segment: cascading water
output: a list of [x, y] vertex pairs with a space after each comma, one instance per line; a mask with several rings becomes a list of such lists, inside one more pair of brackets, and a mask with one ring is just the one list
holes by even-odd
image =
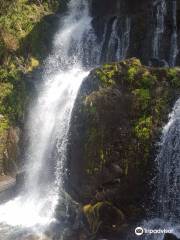
[[[170, 231], [174, 234], [179, 238], [180, 236], [180, 227], [178, 224], [180, 216], [180, 193], [179, 195], [180, 187], [180, 99], [178, 99], [175, 104], [172, 112], [170, 115], [169, 122], [163, 127], [162, 137], [160, 145], [160, 150], [158, 155], [156, 159], [157, 167], [157, 172], [156, 181], [157, 189], [155, 193], [154, 199], [156, 203], [156, 207], [153, 216], [156, 217], [151, 219], [153, 220], [143, 222], [143, 227], [147, 229], [158, 229]], [[153, 234], [147, 235], [142, 239], [149, 240], [164, 240], [164, 233], [160, 234]]]
[[165, 0], [154, 0], [153, 3], [153, 5], [155, 9], [156, 13], [155, 12], [156, 17], [155, 30], [154, 29], [153, 44], [153, 58], [159, 58], [160, 56], [160, 49], [162, 36], [164, 32], [165, 24], [164, 25], [164, 20], [166, 13], [167, 9], [166, 8], [166, 4]]
[[[25, 185], [25, 190], [16, 198], [0, 206], [0, 220], [1, 224], [0, 231], [1, 240], [10, 239], [16, 239], [11, 231], [12, 226], [31, 227], [36, 226], [43, 226], [50, 223], [53, 219], [54, 210], [58, 200], [58, 190], [63, 184], [63, 176], [62, 176], [64, 164], [66, 160], [66, 150], [69, 126], [72, 110], [77, 93], [82, 81], [87, 75], [89, 71], [83, 70], [83, 55], [82, 42], [85, 33], [87, 35], [91, 28], [91, 19], [88, 13], [88, 5], [86, 1], [80, 0], [71, 0], [69, 3], [69, 14], [65, 16], [61, 28], [55, 37], [53, 54], [47, 60], [43, 76], [43, 80], [42, 84], [39, 88], [39, 95], [37, 100], [29, 115], [29, 119], [27, 124], [29, 131], [29, 144], [26, 155], [26, 159], [27, 165], [26, 169], [27, 173]], [[52, 174], [49, 168], [49, 161], [51, 161], [55, 143], [59, 154], [58, 160], [54, 163], [55, 167], [55, 174]], [[8, 230], [7, 226], [11, 226]]]
[[122, 31], [121, 35], [121, 39], [118, 38], [118, 46], [116, 56], [117, 60], [122, 60], [126, 58], [127, 57], [127, 53], [129, 48], [130, 38], [131, 22], [129, 17], [126, 17], [125, 22], [125, 27], [124, 31]]
[[[127, 17], [126, 16], [125, 23], [123, 26], [120, 25], [121, 21], [119, 18], [116, 18], [113, 23], [112, 25], [112, 29], [108, 44], [107, 49], [107, 61], [110, 60], [118, 61], [126, 58], [128, 49], [129, 48], [130, 32], [130, 19]], [[119, 32], [119, 28], [120, 26], [120, 30]], [[107, 32], [107, 29], [106, 30]]]
[[[34, 231], [42, 229], [52, 222], [56, 205], [59, 200], [59, 193], [61, 188], [63, 188], [63, 174], [65, 169], [66, 157], [66, 152], [71, 114], [78, 90], [84, 78], [88, 75], [88, 71], [93, 66], [97, 66], [101, 61], [101, 53], [103, 49], [104, 39], [106, 34], [105, 32], [101, 43], [98, 43], [97, 38], [91, 24], [92, 19], [89, 15], [88, 1], [84, 0], [71, 0], [68, 4], [68, 14], [61, 20], [60, 31], [55, 35], [53, 51], [49, 58], [46, 61], [41, 86], [38, 85], [39, 95], [29, 114], [27, 125], [29, 144], [25, 155], [26, 161], [26, 175], [25, 188], [18, 197], [0, 206], [0, 240], [20, 239], [15, 237], [15, 232], [21, 231], [28, 228]], [[126, 56], [129, 45], [130, 25], [130, 20], [127, 18], [120, 37], [117, 35], [119, 20], [114, 22], [109, 44], [109, 50], [112, 44], [117, 43], [116, 50], [113, 54], [118, 61]], [[56, 158], [54, 153], [55, 145], [56, 147]]]
[[117, 33], [118, 33], [118, 18], [116, 18], [113, 23], [112, 25], [112, 29], [108, 45], [107, 50], [107, 59], [113, 59], [115, 56], [115, 50], [117, 47], [119, 41], [120, 41], [119, 37]]
[[180, 216], [180, 194], [179, 196], [180, 186], [180, 146], [179, 142], [180, 136], [180, 98], [175, 104], [174, 108], [170, 116], [170, 119], [167, 125], [164, 127], [160, 151], [157, 158], [158, 174], [157, 178], [158, 186], [157, 192], [158, 200], [158, 210], [159, 216], [165, 220], [177, 221]]
[[178, 48], [177, 37], [178, 39], [177, 30], [177, 2], [178, 1], [174, 0], [172, 2], [172, 10], [173, 26], [173, 30], [171, 38], [171, 42], [170, 53], [169, 65], [173, 67], [176, 65], [176, 60], [178, 53]]

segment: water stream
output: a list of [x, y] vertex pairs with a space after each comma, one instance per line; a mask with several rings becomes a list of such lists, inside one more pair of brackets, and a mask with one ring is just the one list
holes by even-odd
[[[51, 222], [55, 221], [54, 216], [55, 208], [59, 200], [60, 189], [63, 189], [63, 181], [66, 164], [66, 155], [71, 115], [75, 100], [80, 86], [83, 80], [88, 74], [91, 68], [100, 64], [104, 41], [98, 42], [93, 28], [91, 24], [92, 19], [89, 13], [88, 1], [84, 0], [71, 0], [68, 4], [68, 12], [61, 20], [58, 27], [59, 29], [54, 38], [53, 45], [53, 50], [50, 56], [46, 59], [43, 73], [42, 82], [38, 88], [38, 96], [35, 102], [31, 107], [29, 113], [28, 120], [26, 125], [29, 142], [26, 150], [25, 159], [26, 165], [25, 188], [16, 198], [0, 206], [0, 240], [15, 240], [26, 239], [26, 233], [32, 232], [38, 234], [42, 234], [44, 230]], [[109, 52], [111, 49], [111, 45], [115, 43], [117, 44], [114, 55], [118, 60], [126, 57], [129, 45], [130, 22], [128, 17], [121, 33], [122, 36], [118, 36], [118, 30], [119, 20], [115, 21], [113, 25], [109, 45]], [[106, 31], [103, 35], [105, 39]]]
[[[151, 217], [150, 215], [151, 220], [145, 221], [139, 224], [144, 228], [153, 230], [164, 229], [174, 234], [180, 239], [180, 227], [179, 223], [180, 213], [180, 197], [179, 193], [180, 189], [180, 99], [178, 99], [175, 104], [172, 111], [169, 116], [169, 120], [163, 129], [161, 140], [159, 148], [159, 152], [156, 159], [157, 173], [155, 180], [156, 189], [154, 195], [154, 201], [156, 202], [156, 206]], [[161, 234], [147, 234], [141, 239], [148, 240], [164, 240], [164, 233]]]
[[178, 52], [178, 42], [177, 25], [177, 2], [178, 1], [174, 0], [172, 2], [172, 13], [173, 25], [173, 29], [171, 37], [171, 41], [170, 54], [169, 65], [173, 67], [176, 65], [176, 61], [179, 50]]
[[[0, 240], [25, 240], [19, 236], [25, 236], [29, 231], [41, 234], [48, 225], [54, 221], [54, 212], [60, 196], [59, 195], [60, 191], [63, 187], [63, 181], [66, 164], [66, 155], [71, 115], [78, 91], [82, 82], [88, 74], [91, 68], [98, 65], [102, 62], [102, 53], [106, 49], [105, 58], [104, 62], [115, 60], [121, 60], [126, 58], [129, 48], [131, 25], [130, 17], [126, 17], [123, 25], [119, 17], [115, 17], [112, 22], [110, 32], [107, 23], [105, 24], [104, 31], [101, 42], [99, 43], [91, 23], [92, 19], [89, 13], [88, 1], [84, 0], [71, 0], [68, 4], [68, 13], [62, 18], [58, 28], [59, 30], [54, 38], [52, 54], [46, 59], [43, 75], [43, 80], [38, 89], [38, 97], [29, 112], [27, 124], [29, 144], [26, 150], [25, 158], [26, 162], [26, 174], [25, 189], [14, 199], [0, 206]], [[180, 198], [179, 194], [180, 176], [180, 141], [180, 100], [178, 100], [175, 105], [168, 124], [164, 127], [160, 150], [156, 160], [158, 168], [157, 183], [157, 206], [156, 217], [150, 221], [142, 223], [146, 226], [153, 228], [157, 226], [165, 227], [169, 228], [173, 226], [173, 231], [180, 237], [180, 232], [176, 226], [177, 220], [180, 216]], [[165, 0], [153, 1], [156, 9], [156, 23], [153, 40], [153, 58], [160, 58], [161, 40], [164, 33], [165, 26], [166, 4]], [[175, 65], [178, 51], [177, 44], [176, 1], [173, 0], [173, 30], [171, 40], [170, 58], [169, 61], [171, 66]], [[144, 239], [163, 240], [163, 235], [159, 236], [150, 236], [144, 237]], [[58, 158], [54, 156], [54, 149], [56, 149]]]
[[[54, 49], [52, 53], [46, 61], [43, 76], [43, 80], [41, 85], [38, 89], [39, 93], [34, 105], [30, 110], [27, 125], [28, 131], [29, 143], [26, 152], [26, 175], [25, 188], [18, 197], [0, 206], [0, 220], [1, 224], [0, 231], [0, 239], [4, 240], [9, 239], [16, 239], [16, 234], [27, 229], [42, 229], [47, 225], [54, 221], [54, 210], [59, 198], [59, 189], [63, 187], [63, 177], [64, 165], [66, 161], [66, 151], [71, 114], [78, 90], [84, 78], [88, 75], [88, 70], [83, 69], [83, 59], [82, 42], [84, 35], [88, 33], [91, 26], [91, 19], [88, 13], [88, 6], [86, 1], [79, 0], [73, 1], [69, 1], [69, 8], [68, 15], [64, 17], [63, 22], [60, 27], [61, 30], [57, 33], [54, 39]], [[58, 153], [58, 157], [54, 162], [53, 151], [55, 146]], [[17, 239], [21, 238], [18, 235]]]
[[164, 0], [155, 0], [153, 1], [153, 5], [154, 7], [156, 12], [155, 15], [155, 21], [156, 19], [155, 26], [153, 40], [153, 58], [159, 58], [160, 56], [160, 52], [162, 36], [164, 32], [165, 28], [165, 17], [167, 9], [166, 8], [166, 1]]

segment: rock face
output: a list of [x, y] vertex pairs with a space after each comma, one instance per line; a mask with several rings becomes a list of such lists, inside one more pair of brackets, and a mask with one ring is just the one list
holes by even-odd
[[4, 153], [4, 168], [6, 172], [5, 172], [6, 174], [10, 173], [14, 173], [18, 171], [18, 161], [20, 157], [20, 140], [22, 132], [21, 132], [20, 128], [16, 127], [10, 127], [10, 128], [8, 131], [6, 146], [6, 149]]
[[170, 234], [165, 234], [165, 235], [163, 240], [178, 240], [180, 239], [175, 236], [176, 235]]
[[71, 124], [69, 152], [69, 160], [68, 164], [69, 174], [69, 185], [67, 188], [75, 199], [83, 204], [90, 204], [95, 207], [98, 202], [109, 202], [126, 216], [127, 222], [136, 220], [145, 213], [141, 203], [149, 201], [148, 182], [151, 177], [156, 150], [154, 144], [157, 140], [159, 136], [161, 128], [166, 121], [172, 104], [178, 96], [180, 88], [180, 73], [179, 69], [155, 68], [151, 68], [141, 65], [140, 61], [136, 59], [130, 59], [119, 63], [107, 64], [100, 68], [93, 70], [82, 86], [76, 102]]
[[84, 213], [86, 217], [90, 227], [90, 231], [93, 233], [97, 233], [98, 232], [104, 235], [108, 235], [110, 233], [119, 231], [122, 227], [125, 222], [125, 218], [123, 213], [117, 208], [115, 207], [111, 204], [107, 202], [99, 202], [94, 205], [88, 205], [84, 206]]
[[19, 128], [17, 127], [10, 127], [7, 125], [5, 125], [6, 123], [4, 117], [2, 116], [0, 120], [1, 121], [1, 125], [0, 140], [0, 175], [8, 174], [12, 174], [16, 172], [17, 170], [17, 163], [20, 153], [19, 145], [21, 132]]
[[[106, 57], [102, 52], [102, 62], [108, 62], [107, 54], [108, 48], [111, 45], [109, 51], [112, 52], [118, 46], [118, 41], [121, 42], [121, 47], [125, 49], [126, 52], [125, 57], [138, 57], [144, 64], [148, 65], [152, 57], [156, 57], [159, 61], [164, 60], [170, 65], [174, 64], [177, 65], [180, 63], [180, 58], [178, 49], [180, 48], [179, 40], [180, 36], [180, 27], [179, 23], [180, 13], [180, 2], [175, 0], [176, 1], [162, 0], [158, 1], [154, 0], [113, 0], [115, 1], [107, 0], [90, 0], [91, 11], [93, 18], [93, 23], [98, 39], [102, 40], [104, 37], [104, 49], [106, 49]], [[110, 44], [110, 40], [114, 31], [116, 32], [115, 36], [114, 43]], [[129, 42], [128, 45], [124, 45], [124, 42]], [[129, 26], [127, 29], [127, 20], [128, 22]], [[172, 58], [175, 58], [175, 62], [173, 62]]]

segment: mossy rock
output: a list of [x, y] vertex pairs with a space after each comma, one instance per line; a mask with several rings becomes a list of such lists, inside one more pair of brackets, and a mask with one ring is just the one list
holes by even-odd
[[[87, 151], [87, 156], [90, 156], [88, 152], [94, 149], [94, 144], [100, 148], [95, 151], [99, 153], [99, 167], [94, 164], [94, 169], [102, 169], [102, 164], [106, 164], [108, 160], [107, 152], [112, 150], [105, 148], [107, 136], [104, 129], [108, 129], [104, 125], [108, 117], [107, 114], [116, 111], [118, 101], [123, 101], [122, 96], [130, 100], [123, 104], [131, 106], [127, 107], [133, 112], [127, 116], [129, 124], [131, 138], [135, 139], [138, 145], [142, 145], [146, 154], [149, 150], [149, 143], [155, 136], [158, 132], [157, 131], [158, 126], [162, 125], [167, 116], [168, 110], [173, 98], [172, 90], [180, 91], [180, 86], [178, 86], [180, 79], [180, 72], [178, 68], [172, 69], [156, 69], [143, 66], [138, 59], [133, 58], [119, 63], [107, 64], [102, 67], [97, 69], [95, 73], [100, 83], [100, 88], [98, 91], [94, 91], [86, 97], [84, 103], [88, 116], [91, 122], [88, 127], [89, 131], [87, 137], [87, 143], [86, 147]], [[136, 152], [135, 146], [130, 146], [130, 148]], [[97, 129], [97, 123], [102, 125]], [[101, 138], [101, 142], [99, 145], [98, 143]], [[88, 161], [92, 163], [92, 160]]]
[[[155, 143], [160, 140], [161, 132], [164, 125], [168, 120], [168, 116], [174, 103], [180, 95], [180, 72], [179, 68], [153, 68], [142, 65], [138, 59], [134, 58], [119, 62], [105, 65], [92, 71], [88, 77], [83, 83], [78, 96], [73, 113], [70, 132], [69, 159], [68, 165], [70, 172], [70, 183], [77, 188], [76, 190], [79, 194], [82, 202], [99, 201], [107, 201], [111, 202], [125, 212], [131, 205], [136, 209], [141, 209], [140, 212], [144, 213], [142, 206], [142, 202], [148, 202], [151, 191], [149, 183], [154, 173], [155, 165], [154, 160], [158, 150]], [[101, 199], [97, 198], [97, 191]]]
[[119, 231], [124, 223], [125, 223], [125, 217], [121, 210], [120, 210], [108, 202], [99, 202], [94, 205], [88, 204], [90, 205], [86, 205], [83, 207], [83, 211], [86, 217], [89, 224], [90, 229], [93, 234], [100, 233], [107, 234]]

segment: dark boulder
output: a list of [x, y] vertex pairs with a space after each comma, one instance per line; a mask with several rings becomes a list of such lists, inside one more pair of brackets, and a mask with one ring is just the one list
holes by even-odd
[[179, 240], [179, 238], [177, 238], [174, 234], [166, 233], [163, 240]]
[[156, 153], [155, 143], [159, 138], [162, 127], [166, 121], [172, 105], [176, 97], [175, 92], [179, 93], [179, 72], [178, 68], [173, 69], [165, 68], [152, 68], [143, 66], [138, 59], [130, 59], [119, 63], [107, 64], [100, 68], [93, 70], [87, 79], [83, 83], [76, 101], [72, 116], [68, 149], [68, 165], [69, 175], [66, 188], [75, 200], [82, 203], [82, 205], [96, 205], [97, 202], [110, 202], [124, 213], [128, 221], [133, 221], [144, 218], [144, 208], [141, 207], [149, 204], [151, 190], [149, 186], [149, 182], [154, 172], [154, 161]]
[[152, 67], [169, 67], [168, 63], [163, 59], [162, 60], [157, 58], [151, 58], [150, 61], [149, 65]]
[[122, 211], [108, 202], [99, 202], [94, 205], [89, 204], [89, 205], [84, 206], [84, 213], [86, 217], [89, 224], [90, 231], [94, 234], [98, 233], [105, 237], [113, 232], [117, 232], [121, 230], [124, 226], [126, 222], [125, 217]]

